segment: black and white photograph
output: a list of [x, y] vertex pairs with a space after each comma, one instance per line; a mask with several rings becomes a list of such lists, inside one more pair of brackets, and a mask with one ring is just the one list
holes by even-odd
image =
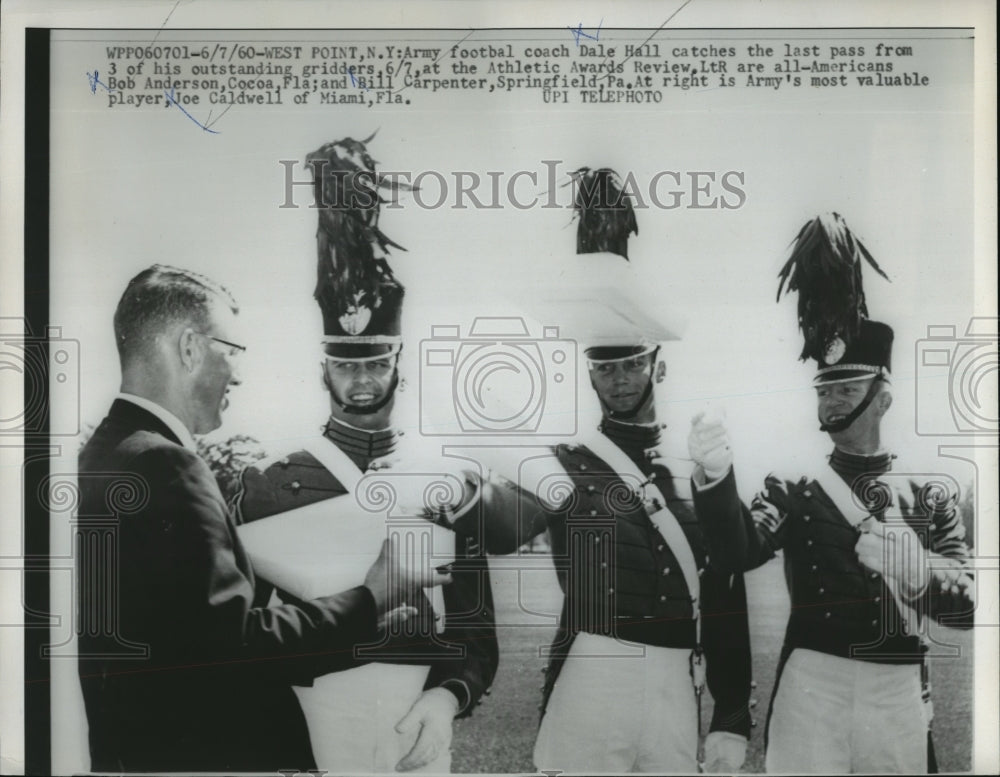
[[665, 2], [154, 2], [5, 3], [2, 14], [0, 360], [0, 772], [14, 774], [882, 774], [998, 772], [998, 326], [996, 264], [996, 14], [986, 1], [813, 3], [692, 0]]

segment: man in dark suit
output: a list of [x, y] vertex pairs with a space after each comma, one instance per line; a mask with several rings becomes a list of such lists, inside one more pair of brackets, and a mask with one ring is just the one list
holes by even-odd
[[327, 672], [350, 660], [355, 644], [379, 641], [379, 624], [396, 592], [387, 590], [388, 580], [403, 587], [434, 585], [448, 580], [445, 575], [408, 573], [388, 546], [369, 570], [363, 586], [306, 602], [266, 607], [255, 590], [255, 577], [212, 473], [196, 453], [192, 437], [219, 427], [230, 387], [239, 384], [238, 361], [244, 347], [235, 343], [237, 305], [227, 291], [208, 279], [183, 270], [156, 265], [132, 278], [119, 303], [113, 323], [122, 367], [121, 393], [79, 456], [80, 674], [88, 720], [92, 768], [96, 771], [268, 771], [312, 768], [314, 763], [303, 716], [288, 681]]

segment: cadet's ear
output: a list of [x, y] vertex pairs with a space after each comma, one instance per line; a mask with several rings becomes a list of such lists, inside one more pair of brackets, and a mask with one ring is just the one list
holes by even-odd
[[661, 383], [665, 379], [666, 373], [666, 365], [664, 360], [659, 360], [656, 365], [654, 376], [655, 383]]
[[884, 414], [890, 408], [893, 401], [893, 397], [891, 389], [887, 384], [884, 383], [878, 397], [878, 406], [880, 414]]

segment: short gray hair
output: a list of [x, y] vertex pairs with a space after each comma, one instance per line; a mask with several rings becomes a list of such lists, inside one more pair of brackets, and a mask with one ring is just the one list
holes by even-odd
[[164, 331], [173, 323], [190, 322], [201, 328], [208, 327], [211, 305], [216, 302], [224, 302], [235, 315], [240, 310], [232, 294], [223, 286], [200, 274], [171, 266], [156, 264], [135, 276], [128, 284], [117, 306], [114, 317], [114, 332], [120, 359], [123, 365], [135, 358], [149, 353], [156, 336]]

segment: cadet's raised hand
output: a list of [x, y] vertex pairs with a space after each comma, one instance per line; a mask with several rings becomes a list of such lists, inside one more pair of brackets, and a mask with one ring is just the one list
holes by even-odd
[[731, 444], [723, 419], [715, 414], [710, 415], [705, 412], [700, 412], [692, 418], [688, 442], [688, 449], [692, 460], [703, 468], [707, 480], [711, 481], [723, 477], [730, 469], [733, 459]]

